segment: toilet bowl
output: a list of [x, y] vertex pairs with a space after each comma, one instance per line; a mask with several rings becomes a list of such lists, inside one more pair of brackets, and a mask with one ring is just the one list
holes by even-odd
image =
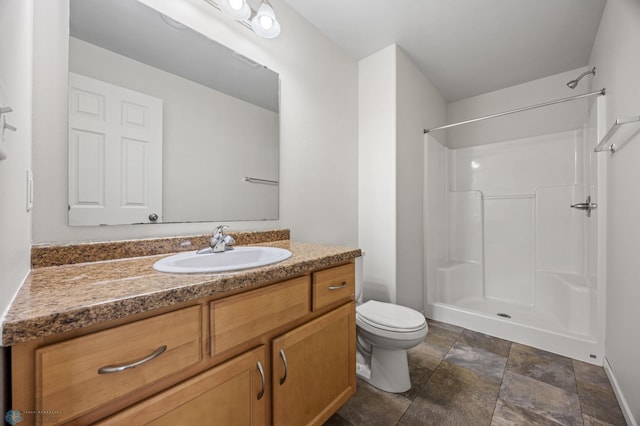
[[[358, 376], [375, 387], [387, 392], [398, 393], [405, 392], [411, 388], [407, 356], [407, 350], [416, 346], [423, 341], [429, 331], [424, 315], [408, 307], [372, 300], [356, 305], [357, 362], [356, 371]], [[362, 258], [357, 258], [356, 263], [356, 300], [360, 303], [362, 295]]]
[[358, 340], [357, 349], [359, 353], [357, 367], [358, 376], [377, 388], [388, 392], [399, 393], [407, 391], [411, 388], [407, 356], [407, 350], [414, 347], [424, 340], [428, 331], [427, 323], [423, 315], [410, 308], [389, 303], [371, 300], [356, 307], [356, 323]]

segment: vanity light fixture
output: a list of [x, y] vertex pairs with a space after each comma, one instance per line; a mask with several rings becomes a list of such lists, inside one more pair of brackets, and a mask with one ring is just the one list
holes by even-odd
[[219, 0], [219, 4], [222, 11], [230, 17], [237, 20], [245, 20], [249, 18], [252, 12], [246, 0]]
[[[218, 7], [228, 16], [239, 21], [249, 21], [251, 29], [258, 35], [264, 38], [275, 38], [280, 34], [281, 28], [274, 11], [268, 0], [262, 0], [256, 10], [250, 7], [247, 0], [218, 0]], [[242, 22], [245, 26], [246, 22]]]
[[281, 30], [280, 25], [276, 18], [274, 10], [267, 0], [264, 0], [259, 7], [255, 16], [251, 20], [251, 26], [255, 33], [264, 38], [273, 38], [279, 35]]

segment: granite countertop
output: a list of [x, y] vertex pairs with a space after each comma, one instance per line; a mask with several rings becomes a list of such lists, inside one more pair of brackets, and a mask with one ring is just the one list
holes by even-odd
[[35, 268], [31, 271], [12, 304], [3, 322], [2, 345], [8, 346], [38, 338], [65, 332], [95, 324], [181, 303], [263, 285], [267, 283], [285, 279], [349, 261], [361, 255], [361, 250], [347, 247], [284, 241], [263, 242], [259, 244], [289, 249], [294, 255], [283, 262], [259, 268], [228, 273], [202, 274], [173, 274], [157, 272], [152, 267], [153, 263], [168, 254]]

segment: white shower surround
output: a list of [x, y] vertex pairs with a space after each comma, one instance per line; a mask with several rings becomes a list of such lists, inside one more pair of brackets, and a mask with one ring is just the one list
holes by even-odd
[[[588, 194], [598, 203], [597, 158], [592, 151], [595, 140], [595, 107], [591, 119], [586, 119], [583, 128], [546, 135], [457, 149], [445, 149], [433, 136], [426, 136], [425, 255], [426, 273], [425, 309], [428, 317], [600, 365], [603, 359], [599, 294], [603, 294], [597, 278], [597, 231], [599, 210], [594, 210], [590, 219], [581, 211], [568, 207], [572, 203], [584, 202]], [[510, 318], [501, 317], [497, 314], [508, 314]]]

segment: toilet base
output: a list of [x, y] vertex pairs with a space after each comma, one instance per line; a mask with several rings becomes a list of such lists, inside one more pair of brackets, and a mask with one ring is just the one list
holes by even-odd
[[370, 360], [370, 375], [364, 366], [357, 368], [358, 376], [373, 386], [381, 390], [392, 393], [400, 393], [405, 392], [411, 389], [407, 353], [405, 349], [399, 349], [391, 350], [373, 346]]

